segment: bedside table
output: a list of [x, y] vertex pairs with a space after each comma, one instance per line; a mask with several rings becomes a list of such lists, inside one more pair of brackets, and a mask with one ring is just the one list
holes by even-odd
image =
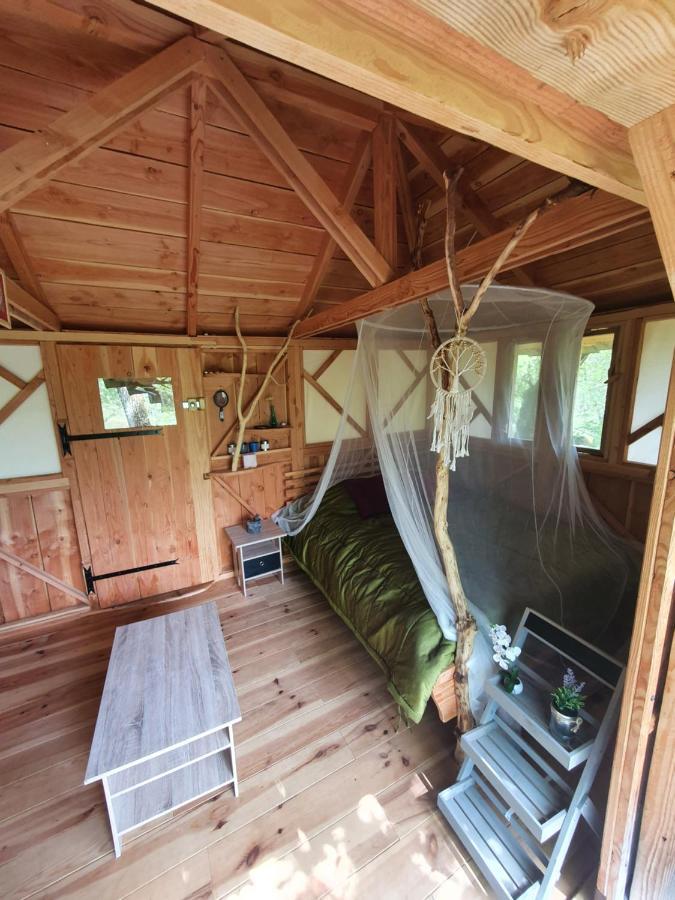
[[278, 574], [282, 585], [284, 581], [281, 542], [284, 532], [270, 520], [264, 520], [261, 532], [257, 534], [250, 534], [243, 526], [232, 526], [225, 529], [232, 546], [236, 579], [245, 597], [247, 596], [247, 584], [255, 579], [272, 574]]

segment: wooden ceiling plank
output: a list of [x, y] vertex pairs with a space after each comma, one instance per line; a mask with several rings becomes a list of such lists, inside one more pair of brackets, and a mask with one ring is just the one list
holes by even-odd
[[384, 112], [372, 134], [374, 194], [374, 216], [375, 246], [392, 268], [396, 268], [397, 260], [397, 197], [395, 155], [395, 135], [393, 114]]
[[248, 0], [153, 0], [153, 4], [237, 40], [460, 132], [472, 136], [594, 186], [644, 205], [646, 199], [628, 146], [626, 129], [596, 110], [573, 101], [569, 96], [543, 83], [522, 68], [409, 3], [398, 0], [343, 0], [338, 4], [323, 4], [318, 16], [315, 0], [288, 0], [281, 15], [275, 4], [252, 3]]
[[[295, 310], [294, 318], [301, 318], [313, 304], [332, 258], [336, 249], [336, 243], [330, 234], [326, 232], [303, 290], [301, 298]], [[369, 134], [364, 134], [357, 145], [352, 162], [345, 178], [340, 197], [344, 210], [349, 213], [353, 206], [369, 167], [371, 158], [371, 140]]]
[[160, 99], [192, 79], [203, 58], [203, 46], [192, 38], [186, 37], [162, 51], [59, 117], [47, 128], [26, 137], [0, 154], [0, 212], [4, 211], [45, 182], [54, 177], [64, 167], [109, 140], [145, 110], [156, 104]]
[[57, 331], [62, 327], [57, 315], [43, 303], [34, 297], [20, 285], [4, 274], [4, 280], [7, 300], [14, 317], [33, 327], [39, 326], [48, 330]]
[[[645, 209], [616, 197], [589, 192], [584, 195], [564, 200], [539, 217], [507, 261], [504, 271], [535, 261], [560, 250], [583, 245], [633, 226], [648, 215]], [[298, 337], [312, 335], [340, 327], [377, 312], [402, 305], [447, 287], [447, 268], [443, 258], [334, 308], [329, 309], [305, 320], [296, 331]], [[460, 250], [456, 256], [459, 278], [463, 281], [478, 278], [485, 274], [513, 235], [513, 228], [506, 229]]]
[[[400, 139], [441, 189], [445, 192], [443, 173], [452, 165], [441, 147], [430, 142], [415, 128], [397, 120], [397, 130]], [[457, 184], [457, 195], [464, 210], [481, 236], [486, 237], [499, 232], [504, 225], [492, 213], [468, 184], [464, 175]], [[517, 268], [512, 271], [518, 283], [531, 287], [535, 282], [524, 270]]]
[[187, 334], [192, 337], [197, 333], [201, 243], [202, 233], [202, 210], [204, 171], [205, 101], [206, 93], [206, 84], [203, 78], [192, 83], [190, 92], [189, 177], [188, 200], [187, 249], [187, 285], [186, 314]]
[[0, 215], [0, 240], [23, 288], [30, 293], [40, 302], [49, 307], [39, 280], [34, 272], [32, 264], [13, 216], [8, 211]]
[[389, 265], [339, 202], [330, 188], [291, 140], [287, 133], [224, 50], [209, 47], [208, 58], [214, 78], [210, 86], [231, 107], [253, 139], [265, 152], [274, 166], [280, 171], [312, 212], [365, 277], [371, 285], [376, 286], [389, 280], [393, 274]]

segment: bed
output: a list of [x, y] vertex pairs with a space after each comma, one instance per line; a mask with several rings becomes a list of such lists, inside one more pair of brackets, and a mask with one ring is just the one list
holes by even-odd
[[301, 532], [284, 540], [300, 567], [324, 595], [331, 607], [356, 636], [386, 675], [388, 689], [406, 716], [414, 722], [419, 722], [431, 697], [436, 704], [442, 721], [448, 721], [456, 715], [453, 676], [454, 642], [446, 640], [425, 597], [412, 564], [390, 514], [363, 519], [343, 484], [337, 484], [327, 491], [316, 514]]

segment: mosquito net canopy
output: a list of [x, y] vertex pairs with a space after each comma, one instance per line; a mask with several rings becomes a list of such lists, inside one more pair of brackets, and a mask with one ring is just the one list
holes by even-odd
[[[527, 605], [612, 652], [619, 652], [630, 631], [638, 568], [637, 548], [611, 532], [597, 513], [586, 490], [573, 438], [573, 416], [582, 338], [593, 306], [586, 300], [544, 290], [493, 286], [487, 290], [468, 332], [483, 347], [487, 362], [485, 377], [474, 392], [475, 411], [470, 429], [469, 456], [458, 460], [449, 482], [448, 529], [456, 551], [462, 581], [480, 630], [472, 665], [472, 697], [475, 701], [491, 661], [486, 632], [491, 623], [503, 623], [513, 629]], [[359, 339], [344, 411], [326, 468], [314, 493], [287, 506], [276, 515], [278, 523], [291, 534], [301, 530], [316, 511], [327, 488], [349, 477], [381, 471], [392, 515], [425, 594], [446, 638], [454, 639], [455, 616], [434, 534], [433, 517], [436, 453], [431, 451], [432, 421], [428, 418], [435, 391], [428, 370], [433, 350], [419, 303], [413, 303], [369, 317], [359, 323]], [[448, 292], [440, 292], [429, 299], [443, 341], [453, 336], [456, 321]], [[349, 411], [362, 403], [365, 394], [368, 416], [368, 438], [354, 437]], [[475, 291], [475, 285], [462, 289], [468, 304]]]

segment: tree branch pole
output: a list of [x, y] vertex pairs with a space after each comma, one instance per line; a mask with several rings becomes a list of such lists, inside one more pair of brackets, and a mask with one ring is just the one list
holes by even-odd
[[[449, 592], [456, 616], [457, 645], [455, 655], [455, 676], [454, 681], [457, 706], [457, 732], [461, 734], [473, 728], [475, 724], [469, 701], [468, 663], [472, 655], [477, 629], [476, 622], [469, 609], [469, 603], [462, 584], [456, 553], [448, 529], [449, 469], [439, 453], [436, 463], [436, 487], [434, 503], [434, 530], [446, 577]], [[451, 178], [444, 172], [446, 189], [447, 219], [445, 237], [445, 247], [450, 292], [457, 318], [457, 333], [464, 333], [478, 308], [482, 298], [502, 266], [539, 214], [539, 208], [530, 214], [515, 230], [513, 235], [479, 286], [470, 305], [466, 307], [457, 275], [455, 260], [456, 186], [461, 174], [460, 168]], [[440, 347], [442, 342], [433, 311], [426, 297], [420, 303], [434, 352]], [[449, 385], [449, 372], [443, 371], [442, 389], [447, 390]]]
[[273, 360], [261, 384], [247, 408], [246, 412], [243, 411], [243, 401], [248, 359], [248, 347], [240, 329], [239, 306], [235, 311], [235, 328], [238, 339], [242, 347], [242, 366], [239, 384], [236, 394], [236, 401], [238, 425], [237, 439], [232, 460], [232, 471], [237, 472], [246, 428], [275, 371], [285, 358], [295, 330], [301, 320], [296, 320], [291, 326], [288, 334]]

